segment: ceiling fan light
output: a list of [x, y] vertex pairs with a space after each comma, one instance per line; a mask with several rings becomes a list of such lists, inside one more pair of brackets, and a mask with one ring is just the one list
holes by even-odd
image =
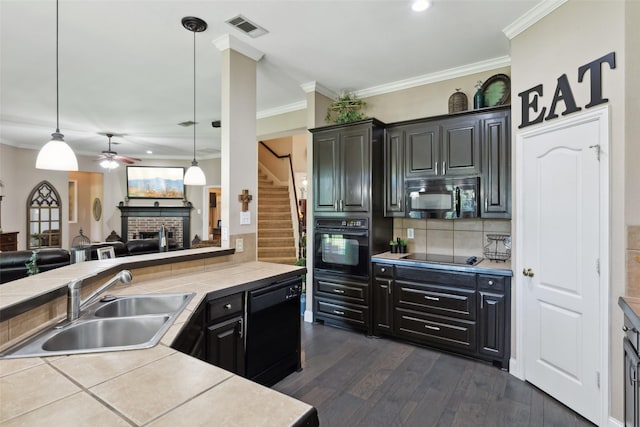
[[201, 186], [206, 185], [206, 178], [204, 173], [202, 169], [198, 165], [198, 163], [194, 160], [191, 167], [188, 168], [185, 174], [184, 179], [184, 185]]
[[119, 166], [118, 162], [112, 159], [105, 159], [100, 162], [100, 166], [103, 168], [111, 170], [118, 168]]
[[36, 159], [36, 168], [40, 169], [66, 171], [78, 171], [78, 164], [77, 159], [73, 151], [63, 140], [63, 135], [58, 132], [52, 133], [52, 139], [41, 148]]

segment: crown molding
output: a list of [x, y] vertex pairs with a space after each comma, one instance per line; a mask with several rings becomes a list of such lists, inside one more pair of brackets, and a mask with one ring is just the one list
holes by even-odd
[[338, 96], [338, 94], [330, 89], [329, 89], [315, 81], [309, 81], [311, 82], [303, 83], [300, 85], [305, 93], [311, 93], [316, 92], [321, 94], [331, 99], [336, 99]]
[[415, 87], [423, 85], [451, 79], [503, 67], [510, 66], [511, 60], [508, 55], [488, 60], [449, 69], [406, 79], [356, 91], [353, 93], [358, 97], [362, 98], [379, 95]]
[[229, 49], [236, 51], [252, 59], [257, 62], [264, 56], [264, 53], [245, 43], [241, 41], [235, 37], [229, 34], [225, 34], [213, 40], [212, 43], [221, 51]]
[[518, 35], [539, 21], [569, 0], [543, 0], [515, 21], [502, 30], [506, 37], [511, 40]]
[[306, 100], [297, 102], [259, 111], [256, 116], [257, 119], [261, 119], [292, 112], [307, 109], [307, 104]]

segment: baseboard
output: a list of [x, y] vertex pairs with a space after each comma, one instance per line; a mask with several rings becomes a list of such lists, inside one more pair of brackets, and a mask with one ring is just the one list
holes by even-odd
[[509, 373], [517, 378], [524, 381], [524, 377], [521, 366], [518, 363], [518, 359], [511, 357], [509, 363]]
[[304, 314], [304, 321], [308, 323], [313, 323], [314, 319], [313, 318], [313, 311], [311, 310], [306, 310]]

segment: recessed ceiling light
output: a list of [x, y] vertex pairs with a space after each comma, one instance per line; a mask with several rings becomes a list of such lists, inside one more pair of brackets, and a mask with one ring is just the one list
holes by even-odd
[[150, 150], [147, 150], [146, 153], [147, 154], [151, 154], [154, 153]]
[[412, 5], [412, 10], [417, 12], [421, 12], [429, 8], [431, 4], [429, 0], [415, 0], [413, 4]]

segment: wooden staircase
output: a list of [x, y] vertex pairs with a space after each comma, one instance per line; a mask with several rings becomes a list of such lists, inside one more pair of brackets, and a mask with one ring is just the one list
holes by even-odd
[[293, 265], [297, 260], [291, 212], [289, 191], [287, 186], [277, 185], [265, 174], [259, 169], [258, 174], [259, 181], [258, 194], [258, 239], [257, 243], [258, 249], [258, 260], [261, 261]]

